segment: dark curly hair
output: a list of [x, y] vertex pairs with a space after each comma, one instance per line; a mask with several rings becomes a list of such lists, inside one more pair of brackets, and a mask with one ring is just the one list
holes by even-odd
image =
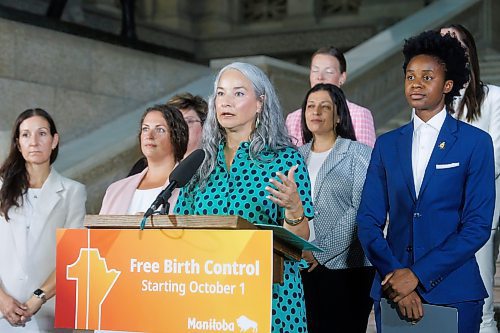
[[453, 98], [460, 95], [460, 91], [469, 79], [468, 59], [465, 50], [457, 39], [447, 35], [442, 36], [438, 31], [426, 31], [418, 35], [410, 38], [406, 40], [403, 49], [404, 60], [403, 71], [405, 74], [408, 65], [412, 58], [419, 55], [428, 55], [437, 58], [439, 62], [443, 64], [445, 68], [445, 80], [449, 80], [453, 81], [453, 86], [450, 92], [445, 95], [445, 102], [447, 109], [450, 113], [454, 113], [453, 106]]
[[[140, 121], [141, 129], [145, 118], [150, 112], [157, 111], [161, 113], [167, 124], [170, 135], [170, 140], [174, 150], [174, 157], [176, 162], [180, 162], [183, 158], [187, 148], [189, 136], [189, 131], [188, 126], [183, 117], [181, 112], [175, 107], [167, 104], [157, 105], [148, 108], [144, 113]], [[140, 139], [141, 131], [139, 131], [139, 141]]]
[[327, 91], [334, 105], [340, 121], [339, 123], [334, 125], [333, 131], [340, 137], [356, 141], [355, 133], [344, 93], [339, 87], [329, 84], [318, 83], [308, 91], [302, 104], [302, 111], [301, 116], [303, 139], [303, 145], [313, 139], [313, 134], [307, 127], [305, 114], [306, 112], [307, 102], [310, 94], [319, 91]]

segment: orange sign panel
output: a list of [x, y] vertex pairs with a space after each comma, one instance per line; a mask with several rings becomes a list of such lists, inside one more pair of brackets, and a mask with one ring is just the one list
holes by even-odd
[[61, 229], [57, 231], [56, 300], [56, 328], [94, 329], [142, 332], [271, 332], [272, 261], [272, 232], [263, 230], [107, 230], [99, 229], [81, 230]]

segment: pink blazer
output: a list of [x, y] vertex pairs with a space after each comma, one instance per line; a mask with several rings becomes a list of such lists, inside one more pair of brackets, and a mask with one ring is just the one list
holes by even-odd
[[[99, 214], [102, 215], [126, 215], [130, 205], [135, 191], [146, 174], [148, 169], [146, 168], [140, 173], [120, 180], [113, 183], [107, 188]], [[170, 205], [169, 214], [173, 214], [174, 209], [179, 193], [179, 189], [175, 189], [172, 193], [172, 195], [169, 200]], [[163, 189], [169, 184], [169, 180], [163, 185]]]

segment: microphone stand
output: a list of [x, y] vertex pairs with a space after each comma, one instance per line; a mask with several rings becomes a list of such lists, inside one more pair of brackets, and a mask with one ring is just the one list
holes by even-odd
[[[177, 187], [177, 181], [173, 180], [158, 196], [155, 201], [151, 206], [145, 213], [140, 223], [140, 229], [143, 230], [145, 226], [147, 219], [148, 218], [158, 212], [160, 215], [164, 215], [168, 214], [170, 205], [168, 201], [171, 195], [173, 190]], [[162, 208], [158, 211], [157, 210], [160, 206]]]
[[162, 206], [159, 212], [159, 215], [167, 215], [169, 211], [170, 207], [170, 202], [169, 204], [168, 199]]
[[175, 190], [176, 187], [177, 189], [177, 181], [173, 181], [172, 183], [173, 187], [169, 184], [169, 186], [165, 189], [161, 195], [162, 199], [161, 209], [159, 211], [159, 215], [167, 215], [169, 211], [170, 205], [169, 201], [168, 201], [172, 194], [173, 190]]
[[[192, 177], [203, 161], [206, 153], [201, 149], [197, 149], [191, 153], [188, 157], [179, 163], [172, 171], [169, 177], [170, 182], [166, 188], [162, 190], [150, 207], [145, 213], [140, 223], [140, 229], [143, 230], [145, 226], [147, 218], [156, 213], [163, 215], [168, 214], [170, 206], [168, 200], [171, 196], [173, 191], [177, 188], [183, 187]], [[156, 210], [161, 207], [159, 212]]]

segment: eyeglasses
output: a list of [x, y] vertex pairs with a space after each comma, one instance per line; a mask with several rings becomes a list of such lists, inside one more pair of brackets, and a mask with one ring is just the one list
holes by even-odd
[[195, 123], [200, 123], [201, 125], [202, 121], [197, 119], [191, 118], [185, 118], [185, 122], [187, 123], [188, 127], [192, 127]]

